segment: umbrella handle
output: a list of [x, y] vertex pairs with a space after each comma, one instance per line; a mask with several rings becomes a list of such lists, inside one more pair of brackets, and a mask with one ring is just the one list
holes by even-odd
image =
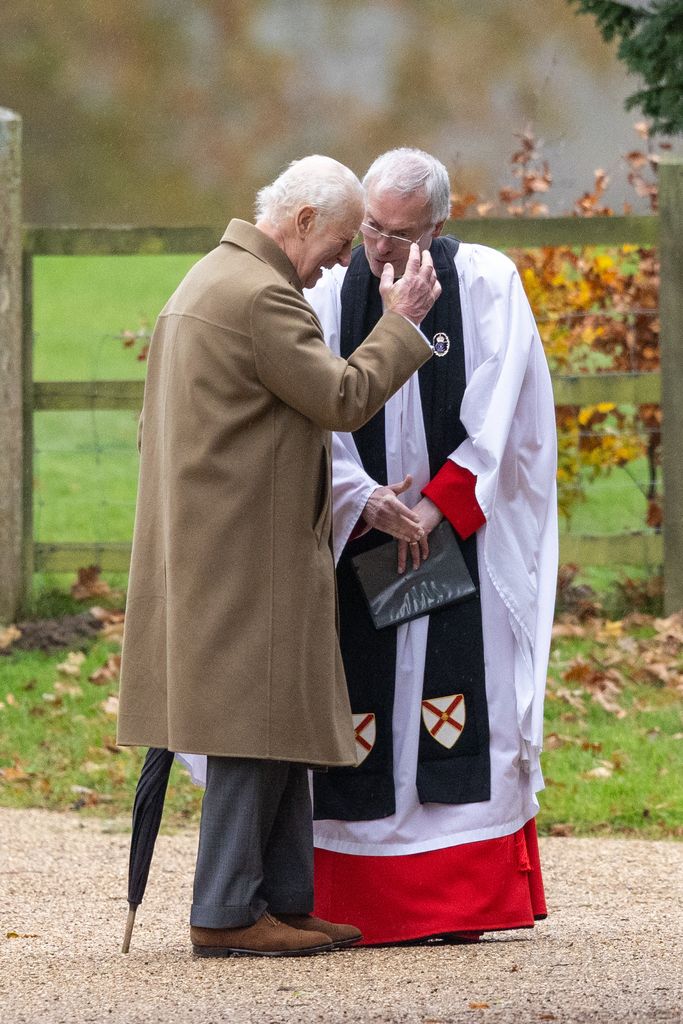
[[125, 954], [129, 953], [130, 943], [132, 933], [135, 921], [137, 906], [130, 906], [128, 913], [125, 930], [123, 943], [121, 952]]

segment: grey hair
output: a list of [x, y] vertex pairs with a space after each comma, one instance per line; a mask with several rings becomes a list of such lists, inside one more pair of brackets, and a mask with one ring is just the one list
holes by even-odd
[[265, 220], [278, 225], [303, 205], [309, 205], [315, 208], [322, 220], [344, 216], [348, 203], [355, 200], [362, 209], [364, 202], [364, 192], [359, 180], [351, 170], [337, 161], [325, 156], [312, 155], [293, 162], [269, 185], [261, 189], [256, 195], [255, 206], [256, 221]]
[[446, 220], [450, 212], [450, 183], [448, 173], [444, 165], [438, 159], [419, 149], [403, 147], [384, 153], [373, 162], [363, 178], [363, 186], [367, 192], [371, 188], [399, 193], [410, 194], [422, 190], [430, 206], [431, 215], [435, 223]]

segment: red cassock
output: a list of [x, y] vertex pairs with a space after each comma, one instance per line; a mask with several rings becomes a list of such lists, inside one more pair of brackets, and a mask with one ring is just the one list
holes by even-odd
[[[527, 928], [547, 914], [538, 848], [535, 820], [531, 818], [524, 826], [510, 835], [400, 856], [365, 856], [315, 848], [315, 914], [325, 919], [351, 923], [362, 929], [364, 945], [392, 943], [436, 936], [450, 936], [475, 942], [484, 931]], [[435, 503], [464, 540], [487, 521], [475, 497], [476, 479], [469, 471], [449, 460], [421, 492]]]

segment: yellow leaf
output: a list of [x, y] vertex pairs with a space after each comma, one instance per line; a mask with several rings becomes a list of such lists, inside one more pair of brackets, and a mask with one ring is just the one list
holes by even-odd
[[6, 649], [16, 640], [20, 638], [22, 634], [20, 630], [14, 625], [11, 625], [0, 630], [0, 649]]

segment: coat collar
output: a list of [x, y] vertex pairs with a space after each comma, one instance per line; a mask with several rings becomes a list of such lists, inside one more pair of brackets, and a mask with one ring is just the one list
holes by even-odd
[[250, 223], [237, 219], [232, 219], [228, 225], [221, 241], [234, 244], [247, 251], [272, 267], [286, 278], [289, 283], [299, 291], [303, 292], [303, 286], [292, 263], [284, 252], [272, 239]]

